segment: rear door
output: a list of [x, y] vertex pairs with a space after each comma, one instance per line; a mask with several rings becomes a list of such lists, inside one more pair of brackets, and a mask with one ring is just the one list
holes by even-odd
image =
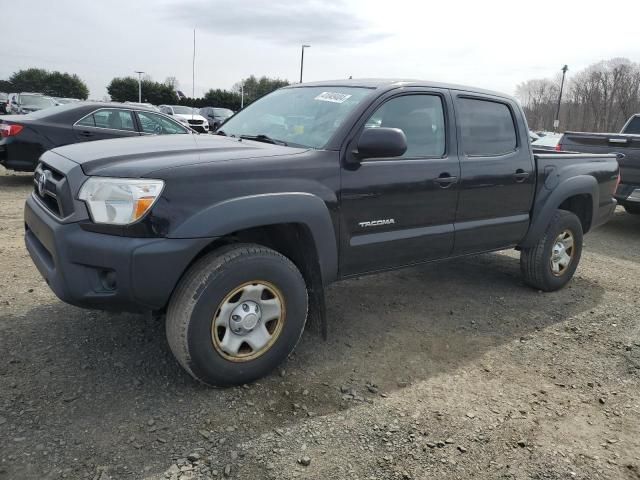
[[386, 127], [402, 129], [406, 136], [408, 148], [404, 155], [394, 158], [367, 158], [358, 163], [345, 162], [342, 169], [340, 275], [350, 275], [410, 264], [449, 256], [453, 245], [453, 230], [458, 192], [459, 166], [451, 102], [448, 90], [416, 88], [391, 91], [375, 101], [363, 116], [354, 136], [349, 142], [344, 155], [351, 156], [357, 147], [357, 141], [364, 129]]
[[116, 138], [140, 135], [135, 121], [134, 114], [131, 110], [126, 109], [108, 108], [102, 108], [96, 110], [85, 116], [76, 122], [73, 127], [77, 141], [87, 141]]
[[454, 96], [461, 167], [461, 184], [455, 226], [454, 255], [504, 248], [514, 246], [524, 237], [529, 226], [530, 213], [535, 193], [535, 167], [529, 144], [526, 123], [517, 105], [506, 99], [493, 96], [455, 92]]

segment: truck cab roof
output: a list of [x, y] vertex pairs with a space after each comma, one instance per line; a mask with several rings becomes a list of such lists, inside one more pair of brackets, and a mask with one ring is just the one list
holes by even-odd
[[357, 87], [374, 89], [379, 90], [390, 90], [395, 88], [408, 87], [418, 87], [448, 89], [490, 95], [511, 100], [515, 98], [500, 92], [463, 85], [424, 80], [392, 78], [365, 78], [363, 79], [345, 79], [331, 80], [312, 82], [307, 82], [300, 84], [294, 84], [283, 88], [295, 88], [331, 86], [348, 87]]

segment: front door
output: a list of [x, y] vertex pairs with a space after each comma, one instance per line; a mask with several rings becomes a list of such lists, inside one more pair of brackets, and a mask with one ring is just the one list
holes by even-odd
[[342, 168], [340, 274], [346, 276], [450, 256], [453, 245], [455, 217], [460, 173], [450, 95], [447, 90], [414, 88], [393, 90], [376, 101], [367, 112], [343, 155], [350, 156], [357, 147], [358, 138], [364, 129], [381, 127], [400, 128], [406, 135], [408, 148], [404, 156], [393, 158], [368, 158], [352, 164], [347, 157]]

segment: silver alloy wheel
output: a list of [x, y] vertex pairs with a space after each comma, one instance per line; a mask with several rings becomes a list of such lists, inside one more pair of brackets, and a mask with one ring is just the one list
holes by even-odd
[[552, 247], [551, 257], [550, 262], [551, 266], [551, 270], [554, 276], [561, 276], [566, 272], [574, 257], [574, 238], [573, 233], [569, 230], [563, 230], [556, 238]]
[[253, 360], [267, 351], [273, 344], [280, 334], [285, 320], [285, 306], [281, 292], [273, 284], [263, 281], [252, 281], [244, 284], [231, 291], [223, 300], [216, 311], [212, 324], [212, 338], [213, 344], [218, 353], [225, 358], [232, 361], [246, 361]]

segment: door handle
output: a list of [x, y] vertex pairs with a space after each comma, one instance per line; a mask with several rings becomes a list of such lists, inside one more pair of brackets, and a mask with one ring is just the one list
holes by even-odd
[[452, 176], [448, 173], [442, 173], [438, 178], [434, 179], [434, 182], [440, 186], [442, 188], [449, 188], [452, 184], [456, 183], [458, 179], [456, 176]]
[[93, 133], [88, 131], [82, 131], [78, 134], [81, 136], [85, 137], [89, 137], [93, 136]]
[[517, 169], [513, 176], [518, 183], [524, 182], [529, 176], [530, 174], [522, 169]]

